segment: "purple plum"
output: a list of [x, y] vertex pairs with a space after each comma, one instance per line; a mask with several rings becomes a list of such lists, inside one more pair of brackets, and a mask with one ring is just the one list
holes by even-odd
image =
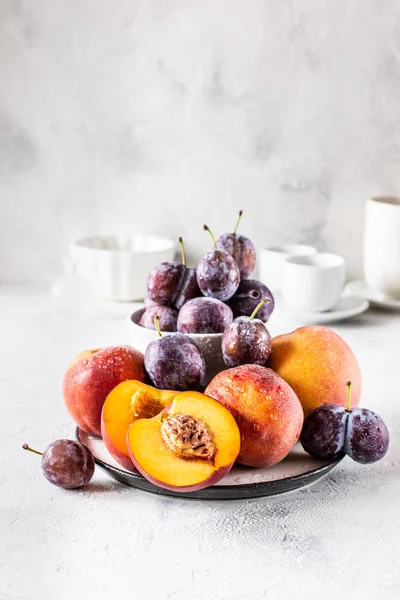
[[259, 304], [250, 317], [243, 316], [236, 318], [230, 326], [225, 329], [222, 340], [222, 353], [225, 364], [229, 367], [235, 367], [240, 365], [251, 364], [265, 365], [266, 362], [271, 352], [271, 337], [263, 321], [254, 317], [266, 302], [265, 298]]
[[262, 283], [256, 280], [247, 279], [240, 282], [239, 286], [235, 294], [227, 303], [231, 307], [234, 317], [245, 316], [250, 316], [263, 298], [270, 300], [262, 306], [258, 313], [257, 318], [265, 322], [267, 322], [273, 312], [275, 304], [274, 302], [274, 298], [270, 290]]
[[233, 322], [233, 315], [231, 309], [225, 304], [219, 300], [212, 298], [201, 297], [190, 300], [181, 309], [178, 316], [178, 331], [184, 333], [196, 333], [200, 334], [213, 333], [223, 333], [228, 326]]
[[23, 448], [43, 457], [41, 464], [43, 473], [47, 480], [54, 485], [67, 489], [72, 489], [84, 486], [90, 481], [94, 473], [95, 465], [93, 454], [86, 446], [79, 442], [67, 439], [61, 439], [55, 441], [48, 446], [43, 453], [37, 451], [24, 444]]
[[243, 211], [239, 211], [239, 216], [233, 233], [223, 233], [217, 240], [217, 246], [228, 252], [235, 260], [239, 268], [241, 280], [243, 280], [248, 278], [254, 270], [256, 261], [256, 253], [255, 248], [251, 240], [243, 235], [239, 235], [236, 233]]
[[357, 462], [364, 464], [376, 462], [384, 457], [388, 449], [389, 443], [389, 433], [386, 425], [380, 416], [371, 410], [360, 408], [354, 408], [349, 412], [346, 432], [346, 436], [344, 444], [344, 449], [347, 455]]
[[388, 449], [389, 443], [389, 435], [387, 427], [379, 415], [370, 410], [362, 408], [350, 409], [351, 382], [348, 382], [348, 394], [347, 407], [331, 404], [325, 404], [318, 407], [306, 417], [300, 438], [304, 450], [317, 459], [329, 460], [341, 453], [345, 453], [354, 460], [363, 464], [373, 463], [384, 457]]
[[161, 305], [154, 305], [149, 308], [147, 308], [140, 319], [139, 324], [140, 326], [151, 329], [156, 329], [154, 321], [157, 315], [159, 318], [159, 324], [161, 331], [168, 332], [173, 332], [177, 331], [177, 325], [178, 311], [174, 308]]
[[240, 274], [238, 266], [233, 257], [225, 250], [217, 248], [215, 239], [208, 226], [204, 225], [204, 229], [210, 233], [215, 247], [205, 255], [200, 261], [197, 268], [197, 281], [200, 291], [206, 296], [214, 298], [222, 301], [226, 301], [234, 295], [240, 283]]
[[145, 368], [151, 380], [155, 386], [161, 389], [175, 390], [179, 391], [196, 390], [204, 381], [206, 370], [205, 360], [200, 350], [195, 342], [186, 335], [179, 333], [161, 337], [150, 343], [145, 352]]
[[163, 262], [158, 265], [149, 273], [147, 281], [147, 290], [148, 298], [157, 304], [168, 305], [173, 305], [175, 300], [177, 297], [184, 278], [186, 268], [183, 264], [176, 262]]

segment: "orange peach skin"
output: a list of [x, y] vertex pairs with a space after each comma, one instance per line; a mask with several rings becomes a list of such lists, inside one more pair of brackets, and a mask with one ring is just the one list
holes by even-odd
[[145, 381], [144, 357], [140, 352], [129, 346], [116, 346], [82, 353], [75, 359], [66, 371], [63, 382], [63, 396], [68, 410], [77, 425], [89, 434], [97, 436], [101, 436], [101, 413], [104, 402], [111, 390], [124, 380], [133, 379]]
[[[206, 488], [217, 483], [231, 470], [240, 449], [240, 435], [236, 422], [228, 411], [219, 406], [217, 419], [209, 419], [206, 414], [210, 412], [210, 402], [216, 404], [213, 400], [197, 392], [184, 392], [177, 395], [171, 404], [158, 416], [148, 420], [139, 420], [133, 423], [128, 431], [127, 438], [127, 444], [130, 456], [137, 470], [149, 481], [155, 485], [169, 490], [183, 492], [191, 492]], [[213, 466], [200, 464], [203, 461], [178, 458], [165, 447], [160, 431], [161, 420], [164, 416], [173, 414], [188, 414], [203, 421], [210, 426], [210, 421], [214, 421], [210, 428], [217, 448]], [[172, 480], [178, 478], [180, 469], [187, 471], [193, 470], [193, 478], [197, 481], [191, 485], [174, 484]], [[143, 444], [135, 438], [135, 431], [142, 428]], [[154, 475], [155, 470], [164, 476], [162, 480]]]
[[128, 428], [135, 419], [144, 418], [152, 418], [161, 412], [179, 392], [168, 390], [164, 391], [135, 380], [127, 380], [116, 386], [108, 395], [103, 405], [101, 421], [101, 432], [103, 440], [109, 452], [118, 463], [127, 470], [136, 470], [129, 455], [126, 441]]
[[289, 334], [277, 336], [272, 339], [272, 350], [267, 366], [271, 368], [290, 384], [298, 396], [306, 416], [313, 410], [323, 404], [331, 403], [345, 406], [347, 399], [347, 382], [352, 381], [351, 407], [357, 407], [361, 396], [362, 381], [360, 367], [353, 352], [345, 341], [331, 329], [321, 326], [304, 326]]
[[299, 438], [303, 423], [303, 411], [299, 400], [290, 386], [280, 377], [270, 369], [256, 365], [244, 365], [223, 371], [215, 376], [206, 389], [205, 394], [217, 400], [227, 408], [235, 418], [241, 434], [241, 448], [237, 461], [244, 465], [256, 467], [268, 467], [277, 463], [287, 456]]

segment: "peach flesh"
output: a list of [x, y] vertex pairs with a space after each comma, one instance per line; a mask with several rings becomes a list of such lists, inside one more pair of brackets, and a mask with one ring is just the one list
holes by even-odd
[[96, 351], [87, 351], [76, 358], [66, 371], [63, 382], [63, 394], [67, 409], [78, 426], [89, 434], [97, 436], [101, 436], [101, 413], [104, 402], [111, 390], [124, 380], [133, 379], [144, 381], [146, 377], [144, 367], [144, 357], [140, 352], [129, 346], [118, 346], [106, 348]]
[[214, 377], [204, 392], [215, 399], [225, 406], [236, 419], [241, 435], [241, 448], [237, 461], [243, 465], [257, 467], [268, 467], [277, 463], [287, 456], [299, 438], [303, 422], [303, 413], [301, 405], [295, 393], [285, 381], [270, 369], [257, 365], [244, 365], [223, 371]]
[[[177, 395], [169, 406], [159, 415], [151, 419], [135, 421], [129, 428], [127, 437], [129, 453], [135, 466], [143, 476], [157, 486], [174, 491], [188, 492], [202, 489], [216, 483], [228, 473], [234, 463], [240, 448], [240, 436], [238, 428], [231, 414], [217, 402], [197, 392], [185, 392]], [[192, 417], [202, 431], [206, 430], [212, 441], [212, 458], [193, 458], [183, 457], [181, 453], [171, 450], [171, 445], [166, 443], [163, 428], [164, 421], [180, 415]]]
[[142, 418], [150, 418], [156, 416], [170, 403], [177, 392], [159, 390], [136, 380], [129, 380], [121, 383], [113, 389], [107, 397], [102, 409], [101, 430], [103, 440], [109, 452], [120, 465], [129, 470], [133, 470], [134, 466], [129, 456], [126, 440], [128, 428], [135, 419]]
[[289, 334], [277, 336], [272, 339], [272, 350], [267, 365], [285, 379], [297, 394], [303, 407], [305, 417], [313, 410], [322, 404], [336, 404], [346, 406], [346, 385], [348, 381], [352, 381], [352, 390], [351, 407], [358, 406], [361, 395], [362, 381], [360, 368], [357, 360], [353, 352], [345, 341], [331, 329], [321, 326], [304, 326]]

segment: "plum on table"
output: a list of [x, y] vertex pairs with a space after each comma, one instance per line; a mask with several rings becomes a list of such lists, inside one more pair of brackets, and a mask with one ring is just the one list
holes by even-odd
[[77, 441], [66, 439], [61, 439], [55, 441], [48, 446], [43, 453], [30, 448], [28, 444], [24, 444], [23, 448], [29, 451], [42, 456], [41, 466], [44, 475], [49, 482], [59, 487], [66, 489], [73, 489], [81, 487], [89, 483], [94, 473], [95, 465], [93, 454], [85, 445]]
[[318, 407], [306, 417], [301, 435], [300, 440], [305, 451], [315, 458], [329, 460], [342, 453], [346, 454], [354, 460], [363, 464], [376, 462], [384, 457], [388, 449], [389, 443], [389, 433], [386, 425], [379, 415], [370, 410], [362, 408], [350, 408], [351, 383], [347, 382], [348, 394], [347, 407], [333, 404], [325, 404]]

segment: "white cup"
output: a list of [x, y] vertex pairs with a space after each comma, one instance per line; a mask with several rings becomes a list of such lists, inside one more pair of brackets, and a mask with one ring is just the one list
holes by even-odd
[[367, 200], [364, 239], [364, 274], [367, 285], [371, 288], [389, 297], [400, 298], [400, 198], [381, 196]]
[[261, 248], [259, 252], [259, 280], [263, 283], [273, 292], [279, 292], [281, 288], [282, 273], [285, 260], [290, 257], [299, 256], [310, 256], [317, 253], [317, 249], [312, 246], [300, 244], [287, 244], [285, 245], [277, 246], [266, 248]]
[[282, 276], [282, 296], [286, 307], [297, 311], [318, 312], [326, 311], [334, 307], [340, 298], [345, 280], [345, 263], [344, 258], [338, 255], [329, 253], [317, 253], [307, 257], [290, 257], [285, 260]]
[[176, 242], [167, 238], [137, 234], [125, 239], [117, 236], [97, 236], [75, 241], [70, 248], [71, 269], [78, 275], [89, 282], [99, 297], [119, 301], [142, 300], [146, 293], [147, 274], [160, 262], [174, 260]]

